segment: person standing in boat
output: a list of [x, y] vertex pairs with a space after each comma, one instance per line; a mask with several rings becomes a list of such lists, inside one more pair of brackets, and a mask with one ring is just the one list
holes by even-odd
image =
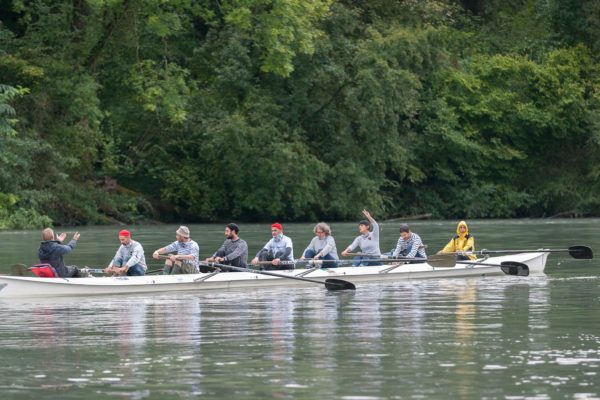
[[214, 262], [243, 268], [247, 268], [248, 251], [248, 247], [246, 242], [238, 236], [239, 232], [239, 228], [237, 224], [233, 223], [230, 223], [226, 225], [224, 233], [226, 238], [220, 248], [214, 253], [212, 257], [205, 259], [205, 262]]
[[469, 232], [468, 227], [465, 221], [460, 221], [457, 226], [455, 235], [442, 250], [441, 250], [436, 254], [452, 253], [456, 253], [457, 260], [475, 260], [477, 257], [473, 254], [462, 254], [462, 253], [475, 251], [475, 239]]
[[75, 232], [71, 240], [68, 244], [64, 245], [62, 243], [67, 237], [67, 233], [62, 233], [56, 237], [52, 228], [45, 228], [42, 232], [42, 241], [38, 250], [38, 256], [42, 264], [50, 264], [53, 268], [58, 276], [63, 278], [74, 277], [81, 277], [90, 276], [76, 267], [72, 266], [66, 266], [63, 259], [63, 256], [72, 252], [76, 246], [80, 236], [79, 232]]
[[425, 246], [422, 241], [419, 235], [411, 231], [409, 225], [405, 224], [400, 227], [400, 236], [395, 249], [392, 255], [395, 258], [399, 257], [412, 258], [418, 257], [419, 258], [426, 258]]
[[339, 260], [335, 241], [331, 234], [331, 229], [329, 225], [324, 222], [320, 222], [315, 226], [313, 230], [316, 235], [311, 241], [300, 259], [303, 260], [307, 259], [318, 260], [323, 260], [322, 266], [326, 268], [332, 268], [337, 267], [337, 263], [335, 261]]
[[264, 246], [251, 261], [254, 266], [262, 262], [261, 269], [268, 270], [281, 270], [294, 269], [293, 244], [291, 239], [283, 234], [283, 227], [279, 222], [275, 222], [271, 226], [272, 239], [268, 242]]
[[167, 257], [163, 271], [163, 275], [180, 274], [188, 274], [199, 273], [199, 246], [195, 241], [190, 238], [190, 231], [188, 227], [184, 226], [180, 226], [176, 232], [176, 241], [162, 248], [158, 249], [153, 252], [153, 258], [159, 259], [161, 254], [176, 252], [176, 254], [171, 254]]
[[139, 242], [131, 239], [131, 233], [127, 230], [121, 230], [118, 234], [118, 239], [121, 244], [118, 249], [114, 257], [110, 262], [107, 268], [103, 271], [108, 274], [115, 275], [140, 276], [145, 275], [147, 268], [143, 247]]
[[367, 265], [379, 265], [381, 254], [379, 243], [380, 229], [378, 224], [367, 210], [363, 210], [362, 213], [368, 220], [361, 220], [358, 227], [360, 235], [356, 237], [352, 243], [342, 252], [342, 256], [348, 256], [352, 251], [358, 247], [361, 249], [361, 254], [354, 257], [353, 266]]

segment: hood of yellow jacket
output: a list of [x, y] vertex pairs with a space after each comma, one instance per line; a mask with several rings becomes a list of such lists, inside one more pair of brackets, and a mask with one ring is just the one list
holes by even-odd
[[[457, 226], [456, 229], [456, 233], [459, 237], [463, 237], [467, 235], [468, 235], [469, 231], [468, 227], [465, 221], [460, 221]], [[460, 230], [459, 230], [461, 226], [464, 226], [466, 229], [465, 233], [461, 235]]]

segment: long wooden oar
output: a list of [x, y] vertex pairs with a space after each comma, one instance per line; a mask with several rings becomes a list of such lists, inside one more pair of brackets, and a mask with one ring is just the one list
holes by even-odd
[[489, 254], [514, 254], [518, 253], [551, 252], [549, 253], [558, 252], [568, 252], [573, 258], [578, 259], [593, 259], [593, 252], [591, 248], [587, 246], [579, 245], [575, 245], [577, 246], [572, 246], [566, 249], [548, 249], [526, 250], [490, 250], [484, 249], [480, 251], [472, 252], [466, 252], [463, 254], [491, 255]]
[[262, 271], [216, 263], [211, 263], [201, 262], [201, 264], [210, 267], [215, 267], [222, 268], [226, 270], [228, 269], [240, 272], [246, 272], [271, 276], [282, 278], [292, 279], [326, 285], [325, 286], [329, 291], [343, 290], [355, 290], [356, 288], [354, 284], [350, 282], [339, 279], [335, 279], [329, 278], [324, 281], [320, 281], [306, 278], [275, 273], [268, 271]]
[[527, 265], [523, 263], [514, 261], [504, 261], [499, 264], [501, 265], [496, 264], [477, 262], [456, 261], [455, 259], [450, 267], [447, 260], [441, 259], [436, 259], [432, 257], [428, 260], [428, 264], [435, 268], [444, 268], [453, 267], [457, 264], [470, 265], [476, 266], [477, 265], [500, 267], [503, 272], [508, 275], [523, 276], [529, 276], [529, 269]]

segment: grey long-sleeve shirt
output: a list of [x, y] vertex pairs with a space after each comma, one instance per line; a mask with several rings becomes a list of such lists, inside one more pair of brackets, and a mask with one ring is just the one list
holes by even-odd
[[360, 247], [362, 253], [366, 255], [378, 257], [382, 255], [381, 254], [379, 243], [379, 237], [380, 231], [379, 226], [377, 222], [374, 221], [371, 223], [373, 230], [367, 234], [357, 236], [349, 247], [352, 252], [355, 248]]
[[226, 239], [218, 250], [213, 254], [213, 258], [218, 256], [226, 258], [226, 261], [231, 261], [240, 258], [240, 266], [244, 267], [247, 265], [248, 255], [248, 247], [246, 242], [243, 239], [239, 238], [234, 241], [230, 239]]
[[338, 255], [335, 241], [333, 237], [328, 235], [321, 240], [317, 235], [313, 238], [306, 249], [304, 250], [303, 255], [305, 254], [307, 250], [312, 250], [316, 253], [320, 253], [323, 257], [329, 254], [335, 259], [339, 259]]

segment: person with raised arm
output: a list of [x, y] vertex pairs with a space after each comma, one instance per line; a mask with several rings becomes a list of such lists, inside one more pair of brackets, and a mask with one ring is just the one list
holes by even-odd
[[73, 266], [66, 266], [64, 262], [63, 256], [72, 252], [76, 246], [80, 236], [79, 232], [75, 232], [71, 240], [68, 244], [65, 245], [61, 243], [66, 239], [67, 235], [65, 232], [57, 236], [51, 228], [45, 228], [42, 232], [42, 241], [38, 250], [38, 256], [41, 263], [50, 265], [58, 277], [66, 278], [73, 277], [85, 277], [90, 275]]
[[356, 237], [352, 243], [342, 252], [342, 256], [348, 256], [352, 251], [358, 247], [362, 252], [354, 258], [353, 266], [367, 265], [379, 265], [381, 254], [379, 242], [380, 233], [380, 229], [378, 224], [368, 211], [366, 209], [361, 212], [368, 219], [359, 221], [358, 228], [360, 235]]

